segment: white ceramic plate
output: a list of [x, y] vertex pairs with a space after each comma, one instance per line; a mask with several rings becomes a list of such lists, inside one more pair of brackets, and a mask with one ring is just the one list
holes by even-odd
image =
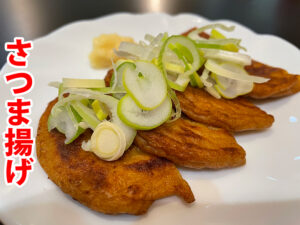
[[[244, 225], [275, 224], [295, 225], [300, 223], [300, 134], [300, 93], [290, 97], [259, 103], [260, 107], [275, 116], [275, 122], [272, 128], [264, 131], [244, 133], [237, 136], [237, 140], [245, 149], [247, 153], [247, 165], [239, 168], [215, 171], [196, 171], [181, 169], [181, 173], [191, 186], [196, 198], [195, 203], [188, 205], [175, 197], [166, 198], [155, 202], [146, 215], [137, 217], [128, 215], [110, 216], [95, 212], [81, 205], [60, 191], [58, 187], [51, 182], [37, 162], [34, 171], [25, 187], [21, 189], [11, 186], [5, 186], [3, 178], [3, 156], [1, 152], [0, 211], [0, 218], [7, 225], [19, 224], [26, 225], [51, 225], [134, 224], [201, 224]], [[76, 22], [65, 26], [46, 36], [34, 41], [34, 49], [30, 54], [28, 70], [35, 76], [35, 86], [33, 91], [24, 97], [33, 99], [34, 105], [31, 117], [33, 121], [32, 126], [36, 130], [38, 121], [48, 102], [58, 95], [56, 90], [47, 86], [48, 82], [61, 80], [62, 77], [76, 77], [103, 78], [106, 72], [94, 70], [89, 66], [88, 54], [91, 50], [93, 37], [103, 33], [115, 33], [131, 36], [138, 40], [142, 39], [145, 33], [156, 34], [167, 31], [171, 34], [177, 34], [195, 26], [201, 26], [210, 22], [206, 19], [195, 15], [185, 14], [174, 16], [159, 14], [136, 15], [128, 14], [116, 14], [93, 20]], [[287, 69], [291, 73], [300, 74], [300, 51], [295, 46], [280, 38], [269, 35], [260, 35], [235, 22], [224, 20], [217, 21], [230, 25], [236, 25], [236, 29], [230, 36], [243, 38], [242, 44], [248, 49], [248, 53], [255, 59], [265, 63]], [[7, 115], [4, 109], [4, 101], [12, 98], [8, 86], [1, 80], [1, 95], [0, 120], [1, 134], [4, 130]], [[1, 77], [4, 73], [15, 70], [6, 65], [2, 68]]]

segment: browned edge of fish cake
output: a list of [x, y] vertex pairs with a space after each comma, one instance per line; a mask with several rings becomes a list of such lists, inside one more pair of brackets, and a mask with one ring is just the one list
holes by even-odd
[[208, 168], [209, 169], [218, 169], [236, 167], [244, 165], [246, 162], [246, 153], [242, 147], [238, 144], [233, 136], [229, 132], [224, 129], [211, 127], [185, 119], [181, 118], [173, 122], [164, 124], [161, 126], [150, 131], [139, 131], [134, 143], [142, 150], [149, 153], [166, 158], [178, 165], [191, 168], [200, 169]]
[[238, 132], [252, 130], [259, 130], [271, 127], [274, 121], [274, 117], [259, 108], [244, 98], [240, 97], [233, 99], [223, 99], [225, 98], [218, 99], [212, 96], [208, 93], [202, 89], [192, 87], [188, 86], [184, 92], [175, 92], [179, 100], [183, 113], [192, 119], [198, 122], [217, 127], [223, 128], [231, 132]]
[[92, 131], [88, 130], [72, 143], [67, 145], [64, 143], [65, 137], [64, 135], [55, 130], [48, 132], [47, 125], [48, 117], [55, 101], [51, 101], [46, 110], [41, 117], [37, 133], [36, 144], [37, 156], [40, 164], [52, 181], [60, 187], [62, 191], [68, 194], [76, 200], [90, 208], [97, 211], [109, 214], [114, 214], [125, 213], [137, 215], [145, 213], [152, 204], [154, 200], [173, 195], [177, 195], [189, 203], [194, 202], [194, 196], [188, 184], [181, 176], [175, 165], [167, 160], [141, 152], [134, 144], [119, 160], [111, 162], [103, 161], [94, 154], [81, 150], [81, 144], [83, 140], [89, 140]]
[[265, 64], [252, 60], [252, 64], [248, 66], [245, 66], [246, 71], [250, 74], [263, 77], [270, 78], [270, 80], [266, 82], [260, 84], [256, 83], [255, 84], [253, 89], [247, 96], [254, 99], [258, 99], [275, 98], [282, 97], [294, 94], [300, 91], [300, 76], [298, 75], [289, 74], [286, 70], [280, 68], [269, 66]]

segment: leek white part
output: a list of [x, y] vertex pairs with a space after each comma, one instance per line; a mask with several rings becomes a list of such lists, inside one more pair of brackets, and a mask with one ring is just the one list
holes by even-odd
[[[127, 61], [125, 61], [119, 65], [116, 69], [116, 71], [113, 76], [112, 79], [113, 84], [112, 89], [114, 90], [118, 89], [119, 90], [123, 90], [125, 94], [126, 92], [125, 88], [124, 90], [123, 81], [123, 76], [124, 70], [128, 67], [130, 67], [135, 68], [135, 64], [131, 62]], [[125, 95], [121, 93], [122, 94], [114, 94], [113, 96], [119, 99], [120, 99]]]
[[148, 47], [148, 51], [145, 51], [144, 58], [145, 59], [149, 61], [150, 61], [155, 58], [157, 58], [162, 47], [164, 42], [163, 40], [167, 38], [168, 36], [168, 34], [166, 33], [163, 34], [161, 33], [155, 37], [154, 38], [150, 43]]
[[165, 66], [167, 71], [182, 74], [180, 73], [184, 73], [185, 69], [184, 66], [173, 63], [166, 63]]
[[206, 31], [204, 30], [219, 28], [226, 31], [233, 31], [235, 27], [236, 26], [227, 26], [223, 24], [217, 23], [215, 24], [210, 24], [199, 28], [193, 31], [188, 34], [188, 37], [194, 40], [200, 40], [204, 39], [199, 36], [200, 33]]
[[108, 109], [110, 112], [110, 122], [111, 122], [117, 125], [122, 129], [125, 135], [126, 139], [126, 149], [128, 149], [132, 143], [136, 135], [136, 130], [128, 126], [122, 122], [117, 113], [117, 109], [119, 100], [113, 97], [99, 92], [86, 89], [67, 89], [69, 90], [65, 90], [65, 92], [71, 94], [75, 94], [84, 98], [92, 99], [96, 99], [100, 102], [106, 105]]
[[199, 40], [195, 41], [197, 47], [202, 49], [203, 48], [207, 48], [202, 46], [212, 45], [212, 48], [219, 48], [226, 45], [231, 44], [235, 45], [238, 49], [243, 49], [244, 51], [248, 50], [246, 48], [240, 45], [241, 39], [228, 38], [226, 39], [207, 39]]
[[125, 42], [121, 42], [118, 50], [114, 52], [118, 55], [118, 56], [123, 57], [129, 58], [136, 59], [142, 58], [145, 51], [145, 47], [135, 43]]
[[[103, 93], [104, 94], [125, 94], [126, 92], [127, 91], [123, 89], [125, 88], [118, 88], [120, 87], [113, 89], [110, 87], [105, 87], [103, 88], [96, 88], [92, 89], [92, 90]], [[65, 91], [64, 92], [65, 94]]]
[[210, 94], [216, 98], [219, 99], [221, 98], [221, 96], [218, 92], [214, 87], [205, 87], [205, 90]]
[[169, 120], [167, 121], [168, 123], [173, 122], [180, 118], [181, 116], [181, 108], [180, 103], [176, 95], [175, 91], [170, 88], [168, 88], [168, 95], [171, 99], [174, 105], [175, 109], [175, 111], [172, 110], [172, 112]]
[[150, 61], [154, 58], [158, 57], [158, 55], [163, 44], [163, 40], [168, 36], [167, 33], [162, 34], [162, 32], [155, 37], [151, 35], [147, 34], [145, 36], [145, 40], [149, 41], [149, 44], [144, 43], [146, 42], [140, 41], [139, 44], [134, 43], [122, 42], [120, 45], [118, 50], [115, 50], [115, 52], [118, 56], [127, 58], [128, 59], [139, 60], [137, 59]]
[[168, 82], [170, 87], [176, 90], [181, 91], [183, 92], [186, 88], [190, 81], [190, 77], [186, 77], [182, 75], [179, 75], [175, 81], [174, 84], [172, 82]]
[[80, 102], [79, 101], [75, 101], [71, 103], [72, 106], [81, 117], [82, 117], [83, 121], [87, 123], [91, 129], [95, 130], [95, 129], [98, 125], [100, 122], [100, 121], [95, 114], [95, 112], [91, 109]]
[[212, 83], [208, 81], [209, 77], [209, 71], [206, 69], [204, 69], [201, 76], [200, 77], [200, 78], [206, 88], [207, 86], [208, 88], [213, 86], [213, 85]]
[[217, 61], [212, 59], [208, 59], [205, 64], [205, 68], [214, 73], [220, 75], [218, 76], [223, 76], [228, 78], [237, 80], [241, 81], [245, 81], [259, 83], [263, 83], [269, 80], [270, 79], [265, 78], [246, 74], [237, 72], [234, 68], [236, 68], [236, 65], [231, 63], [221, 64], [221, 63]]
[[66, 88], [101, 88], [105, 87], [105, 83], [104, 80], [98, 79], [77, 79], [67, 78], [63, 78], [63, 87]]
[[94, 131], [91, 137], [90, 148], [91, 151], [95, 154], [102, 159], [107, 161], [111, 161], [119, 159], [123, 154], [126, 149], [126, 138], [124, 133], [122, 129], [120, 129], [117, 125], [107, 121], [104, 121], [99, 124]]
[[156, 108], [163, 102], [167, 95], [167, 86], [166, 81], [163, 75], [157, 66], [156, 67], [153, 63], [142, 61], [135, 62], [136, 68], [131, 67], [127, 67], [124, 71], [123, 76], [123, 84], [125, 89], [128, 93], [134, 100], [139, 107], [144, 110], [151, 110]]
[[159, 107], [150, 111], [145, 111], [140, 108], [131, 97], [131, 96], [127, 94], [120, 101], [118, 107], [118, 114], [119, 116], [125, 124], [139, 130], [149, 130], [157, 127], [169, 119], [172, 111], [172, 104], [171, 100], [168, 96]]
[[169, 48], [169, 46], [174, 45], [178, 45], [178, 44], [183, 47], [188, 51], [192, 58], [192, 62], [188, 62], [186, 63], [190, 63], [190, 68], [185, 71], [184, 73], [180, 74], [188, 79], [189, 75], [198, 70], [201, 65], [201, 61], [199, 52], [196, 46], [193, 41], [186, 37], [182, 36], [177, 36], [173, 35], [167, 39], [161, 49], [159, 56], [159, 64], [161, 68], [165, 75], [166, 75], [166, 68], [165, 64], [170, 61], [168, 61], [168, 57], [173, 50]]
[[65, 140], [65, 144], [68, 144], [71, 140], [76, 135], [78, 128], [74, 122], [72, 120], [65, 107], [60, 107], [56, 115], [55, 116], [51, 115], [49, 116], [48, 121], [48, 129], [49, 131], [55, 128], [56, 127], [61, 133], [65, 134], [66, 138]]
[[231, 79], [224, 77], [216, 75], [215, 76], [216, 83], [215, 88], [219, 93], [223, 97], [228, 99], [232, 99], [238, 97], [236, 96], [244, 95], [252, 91], [254, 84], [253, 82], [244, 81], [240, 81]]
[[245, 54], [228, 51], [221, 50], [215, 49], [203, 49], [205, 48], [201, 49], [204, 53], [204, 57], [206, 58], [223, 60], [226, 61], [236, 63], [242, 65], [250, 65], [251, 63], [251, 57]]
[[56, 117], [60, 111], [60, 107], [63, 106], [64, 106], [68, 103], [75, 100], [79, 100], [79, 101], [87, 98], [83, 97], [85, 96], [71, 95], [67, 96], [69, 97], [64, 98], [60, 98], [61, 97], [62, 97], [64, 93], [68, 93], [66, 92], [64, 92], [60, 95], [62, 96], [59, 96], [59, 101], [52, 107], [51, 114], [52, 116]]

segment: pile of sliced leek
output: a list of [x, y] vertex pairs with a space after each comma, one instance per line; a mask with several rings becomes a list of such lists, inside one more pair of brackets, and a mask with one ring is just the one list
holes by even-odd
[[[66, 136], [65, 144], [69, 144], [88, 128], [94, 131], [89, 141], [81, 143], [84, 150], [91, 151], [104, 160], [110, 161], [120, 158], [126, 149], [130, 147], [136, 134], [136, 130], [149, 130], [157, 127], [166, 122], [178, 119], [181, 115], [181, 110], [179, 102], [174, 91], [184, 91], [189, 84], [195, 87], [203, 88], [216, 98], [233, 98], [250, 92], [253, 88], [253, 83], [266, 83], [267, 79], [247, 74], [243, 66], [251, 64], [251, 59], [248, 55], [237, 52], [241, 49], [245, 49], [240, 44], [241, 40], [228, 38], [215, 29], [219, 28], [226, 31], [231, 31], [235, 28], [219, 24], [211, 24], [193, 31], [187, 37], [179, 35], [169, 36], [165, 33], [154, 36], [147, 34], [144, 41], [137, 43], [122, 42], [119, 49], [114, 52], [123, 59], [112, 65], [114, 71], [110, 86], [106, 88], [103, 80], [81, 79], [70, 79], [64, 78], [62, 83], [50, 83], [59, 89], [58, 101], [52, 109], [48, 122], [49, 131], [55, 128]], [[211, 29], [210, 39], [201, 38], [199, 34]]]

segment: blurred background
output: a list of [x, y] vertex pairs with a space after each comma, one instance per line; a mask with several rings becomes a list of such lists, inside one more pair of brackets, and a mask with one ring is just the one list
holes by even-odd
[[27, 40], [31, 40], [44, 35], [67, 23], [78, 20], [98, 17], [112, 13], [119, 12], [146, 13], [147, 12], [163, 12], [171, 14], [176, 14], [184, 12], [188, 12], [198, 14], [209, 19], [231, 19], [244, 25], [259, 33], [273, 34], [279, 36], [300, 47], [300, 0], [85, 0], [0, 0], [0, 50], [0, 69], [6, 61], [7, 54], [4, 50], [4, 43], [7, 41], [12, 41], [14, 36], [23, 36]]

